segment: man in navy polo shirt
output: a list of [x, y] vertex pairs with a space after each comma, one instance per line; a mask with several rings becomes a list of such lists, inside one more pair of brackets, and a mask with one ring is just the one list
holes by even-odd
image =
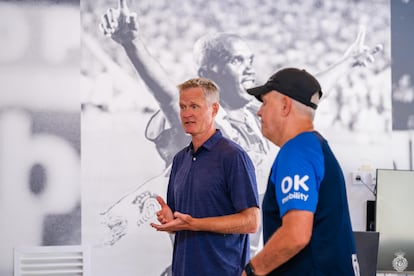
[[161, 206], [161, 210], [156, 214], [160, 224], [151, 224], [157, 231], [175, 232], [172, 268], [172, 274], [177, 276], [214, 275], [232, 276], [241, 274], [244, 266], [249, 259], [249, 233], [255, 233], [259, 225], [259, 204], [254, 165], [248, 155], [238, 144], [223, 136], [220, 130], [215, 128], [214, 120], [219, 108], [219, 94], [218, 87], [210, 80], [202, 78], [198, 78], [189, 80], [178, 86], [180, 92], [179, 97], [180, 119], [185, 132], [191, 135], [191, 143], [175, 155], [169, 180], [167, 195], [167, 205], [161, 197], [156, 198]]
[[264, 247], [246, 266], [242, 275], [301, 275], [342, 275], [346, 276], [359, 275], [359, 269], [348, 207], [345, 183], [342, 171], [326, 140], [313, 128], [313, 120], [318, 103], [322, 95], [321, 87], [316, 79], [306, 71], [293, 68], [287, 68], [277, 72], [262, 86], [248, 89], [248, 93], [255, 96], [262, 104], [257, 114], [261, 118], [263, 135], [280, 148], [271, 170], [267, 188], [262, 204], [263, 220]]

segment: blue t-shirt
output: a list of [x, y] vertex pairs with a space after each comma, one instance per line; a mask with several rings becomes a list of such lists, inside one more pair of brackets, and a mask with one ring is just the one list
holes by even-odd
[[[232, 141], [222, 136], [218, 129], [215, 134], [210, 138], [194, 153], [192, 144], [182, 150], [174, 157], [167, 195], [167, 202], [172, 210], [188, 214], [195, 218], [222, 216], [237, 213], [247, 208], [259, 206], [258, 195], [254, 167], [250, 158], [242, 148]], [[249, 234], [221, 234], [209, 232], [178, 231], [175, 235], [172, 267], [173, 275], [179, 276], [208, 275], [240, 275], [244, 266], [249, 259]]]
[[341, 168], [325, 139], [318, 132], [305, 132], [293, 138], [282, 146], [273, 164], [262, 206], [263, 215], [264, 239], [265, 244], [274, 232], [282, 225], [282, 217], [290, 210], [305, 210], [314, 213], [314, 220], [312, 236], [309, 244], [301, 251], [287, 262], [268, 275], [335, 275], [354, 276], [354, 270], [358, 265], [353, 234], [348, 207], [345, 182]]

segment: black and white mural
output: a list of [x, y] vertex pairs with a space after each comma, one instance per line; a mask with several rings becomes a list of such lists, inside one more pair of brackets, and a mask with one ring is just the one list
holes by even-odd
[[[397, 156], [404, 155], [406, 156], [402, 161], [406, 168], [414, 170], [414, 150], [413, 146], [414, 132], [414, 66], [411, 60], [412, 50], [414, 46], [414, 39], [412, 35], [411, 27], [414, 23], [414, 5], [413, 1], [404, 0], [406, 1], [391, 1], [391, 33], [392, 49], [391, 53], [392, 59], [392, 113], [393, 143], [398, 149]], [[401, 162], [396, 162], [395, 167], [401, 166]]]
[[409, 1], [393, 1], [391, 5], [392, 24], [391, 25], [392, 51], [392, 85], [393, 129], [396, 130], [414, 130], [414, 66], [409, 58], [407, 59], [414, 46], [414, 38], [412, 35], [411, 27], [414, 21], [414, 5]]
[[[392, 134], [390, 20], [390, 3], [386, 0], [359, 1], [303, 0], [211, 1], [188, 0], [176, 1], [97, 1], [85, 0], [81, 2], [82, 34], [81, 84], [82, 120], [82, 194], [83, 242], [93, 246], [93, 268], [95, 275], [168, 275], [172, 248], [171, 238], [166, 234], [154, 231], [149, 225], [158, 209], [154, 196], [165, 194], [172, 156], [190, 140], [181, 130], [178, 116], [171, 107], [177, 97], [176, 84], [192, 77], [201, 76], [213, 79], [221, 88], [221, 113], [216, 122], [226, 135], [242, 145], [255, 162], [260, 193], [264, 193], [269, 167], [277, 152], [260, 134], [260, 123], [255, 115], [258, 104], [245, 94], [245, 89], [255, 84], [261, 84], [274, 72], [284, 67], [301, 67], [317, 75], [321, 82], [325, 97], [318, 110], [316, 126], [331, 142], [346, 173], [361, 169], [373, 172], [374, 168], [400, 166], [398, 158], [390, 161], [388, 145]], [[348, 189], [354, 228], [365, 230], [365, 201], [373, 196], [367, 188], [350, 185]], [[252, 254], [261, 246], [261, 235], [253, 235], [252, 240]]]
[[[177, 99], [176, 85], [192, 77], [201, 76], [213, 79], [221, 88], [221, 109], [216, 123], [223, 133], [243, 146], [255, 163], [260, 193], [264, 192], [270, 166], [278, 150], [262, 137], [257, 116], [258, 102], [245, 93], [245, 88], [264, 83], [273, 72], [285, 67], [304, 68], [319, 78], [325, 96], [318, 108], [315, 126], [328, 139], [344, 170], [354, 230], [365, 230], [365, 201], [376, 199], [370, 187], [352, 184], [351, 173], [356, 171], [374, 174], [376, 168], [413, 170], [413, 144], [414, 107], [412, 49], [413, 0], [276, 0], [233, 1], [171, 0], [92, 0], [68, 1], [0, 1], [0, 78], [2, 85], [0, 96], [0, 275], [10, 276], [13, 272], [13, 249], [19, 246], [84, 244], [91, 247], [92, 274], [101, 276], [124, 275], [168, 275], [172, 252], [171, 236], [157, 232], [149, 225], [159, 207], [154, 196], [165, 195], [172, 156], [190, 141], [181, 129], [178, 116], [172, 107]], [[252, 255], [262, 246], [260, 232], [252, 237]]]
[[76, 3], [57, 3], [21, 1], [0, 1], [0, 81], [1, 85], [0, 96], [0, 267], [0, 275], [9, 276], [13, 275], [13, 252], [16, 247], [64, 245], [77, 245], [81, 243], [81, 184], [80, 155], [81, 151], [79, 89], [80, 26], [72, 23], [79, 21], [79, 9]]

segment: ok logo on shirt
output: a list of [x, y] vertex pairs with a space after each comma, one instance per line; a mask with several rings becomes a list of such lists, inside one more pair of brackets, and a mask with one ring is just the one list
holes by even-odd
[[309, 189], [308, 185], [305, 183], [309, 178], [308, 174], [302, 177], [296, 174], [293, 178], [289, 176], [286, 176], [283, 178], [280, 186], [282, 190], [282, 193], [286, 194], [290, 192], [292, 189], [296, 192], [300, 190], [298, 189], [301, 188], [307, 192]]
[[281, 187], [282, 193], [286, 194], [292, 191], [292, 187], [295, 192], [296, 192], [300, 190], [301, 187], [305, 192], [309, 191], [309, 187], [306, 184], [306, 182], [309, 178], [308, 174], [302, 177], [298, 175], [294, 175], [294, 176], [293, 180], [292, 177], [288, 176], [284, 177], [281, 182]]
[[299, 175], [295, 175], [293, 178], [289, 176], [284, 177], [281, 182], [281, 190], [284, 195], [283, 196], [281, 203], [284, 204], [291, 200], [299, 200], [305, 202], [308, 200], [309, 195], [300, 191], [301, 190], [305, 192], [309, 192], [309, 188], [306, 182], [309, 178], [309, 176], [307, 175], [300, 177]]

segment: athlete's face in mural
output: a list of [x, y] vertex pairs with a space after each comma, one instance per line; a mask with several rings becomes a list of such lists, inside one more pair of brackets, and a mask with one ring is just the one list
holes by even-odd
[[221, 42], [220, 52], [215, 52], [215, 54], [211, 56], [208, 62], [210, 65], [200, 70], [200, 76], [212, 79], [220, 87], [221, 95], [221, 102], [227, 107], [239, 108], [245, 105], [252, 98], [247, 94], [246, 89], [255, 85], [255, 72], [253, 69], [253, 62], [254, 56], [251, 50], [243, 40], [239, 39], [227, 40], [223, 39]]
[[209, 105], [207, 101], [203, 91], [199, 86], [195, 88], [191, 88], [181, 91], [179, 103], [180, 107], [180, 113], [181, 121], [184, 131], [192, 136], [202, 136], [210, 131], [214, 128], [214, 118], [217, 113], [218, 109], [218, 104], [216, 103]]
[[222, 72], [228, 75], [233, 77], [236, 81], [234, 81], [245, 89], [250, 88], [254, 85], [255, 81], [255, 73], [252, 66], [254, 56], [251, 51], [246, 44], [242, 40], [238, 40], [229, 45], [228, 51], [229, 57], [227, 61], [223, 66]]
[[[217, 82], [222, 92], [222, 99], [225, 101], [229, 100], [230, 101], [234, 98], [241, 97], [250, 99], [245, 90], [255, 85], [255, 73], [252, 67], [254, 56], [246, 44], [246, 43], [241, 40], [236, 40], [227, 46], [227, 57], [219, 63], [217, 67], [219, 73]], [[235, 92], [239, 95], [234, 95]]]

